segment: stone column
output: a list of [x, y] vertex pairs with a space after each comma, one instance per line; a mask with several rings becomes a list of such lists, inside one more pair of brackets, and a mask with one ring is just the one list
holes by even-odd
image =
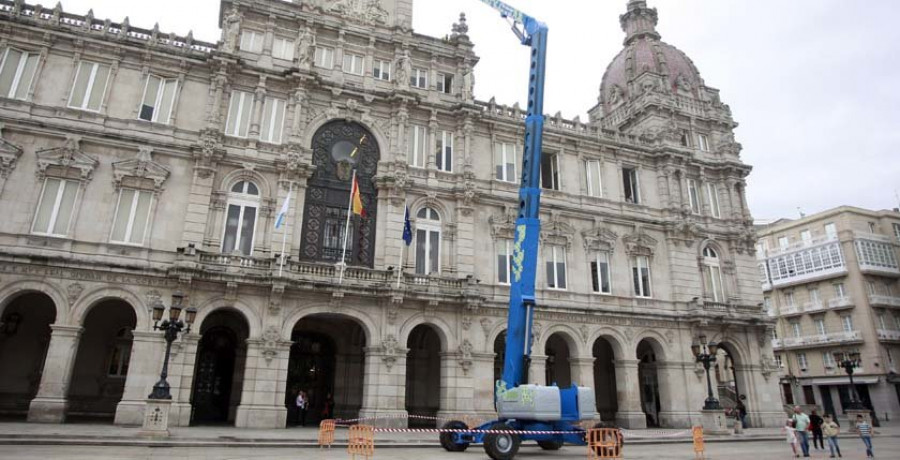
[[667, 428], [688, 428], [692, 426], [692, 417], [690, 403], [690, 398], [681, 397], [688, 392], [684, 387], [686, 367], [692, 370], [693, 363], [667, 362], [657, 362], [657, 379], [659, 387], [660, 425]]
[[473, 399], [475, 391], [473, 386], [474, 380], [472, 376], [474, 363], [471, 357], [458, 352], [442, 352], [441, 357], [441, 384], [439, 409], [437, 414], [439, 427], [448, 420], [461, 420], [463, 416], [472, 414], [474, 409]]
[[173, 397], [173, 403], [170, 409], [169, 420], [170, 426], [190, 426], [192, 408], [191, 404], [192, 388], [197, 353], [200, 337], [196, 331], [185, 335], [173, 343], [172, 352], [170, 359], [168, 381], [170, 385], [170, 391]]
[[616, 415], [616, 422], [618, 426], [631, 429], [639, 429], [646, 428], [646, 417], [641, 406], [640, 383], [638, 369], [639, 360], [622, 359], [614, 361], [616, 372], [616, 380], [618, 411]]
[[123, 396], [116, 409], [115, 420], [115, 425], [141, 425], [144, 421], [144, 412], [147, 397], [153, 386], [159, 379], [165, 351], [165, 340], [162, 332], [156, 332], [134, 331], [128, 371]]
[[531, 356], [531, 362], [526, 381], [531, 384], [546, 385], [546, 366], [547, 356], [533, 353]]
[[365, 347], [365, 372], [363, 386], [363, 401], [359, 416], [364, 418], [371, 417], [398, 417], [382, 419], [374, 423], [380, 426], [403, 428], [407, 427], [405, 417], [408, 413], [405, 409], [406, 376], [405, 374], [407, 349], [398, 347], [388, 350], [381, 347]]
[[473, 415], [486, 419], [493, 418], [496, 414], [494, 406], [494, 389], [495, 385], [494, 372], [494, 353], [473, 353], [472, 359], [473, 363], [470, 373], [472, 374], [473, 398]]
[[65, 421], [66, 411], [68, 403], [66, 398], [72, 375], [80, 338], [83, 328], [79, 326], [59, 325], [54, 324], [50, 326], [52, 331], [37, 396], [31, 401], [27, 418], [29, 422], [61, 423]]
[[287, 410], [284, 402], [290, 347], [290, 342], [266, 342], [261, 339], [248, 339], [241, 401], [237, 409], [235, 425], [240, 428], [282, 428], [286, 427]]

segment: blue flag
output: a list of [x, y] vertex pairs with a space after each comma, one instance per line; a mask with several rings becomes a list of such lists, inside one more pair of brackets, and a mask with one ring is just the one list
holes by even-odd
[[402, 238], [407, 246], [411, 245], [413, 238], [412, 232], [411, 230], [410, 215], [408, 206], [406, 206], [405, 213], [403, 232]]

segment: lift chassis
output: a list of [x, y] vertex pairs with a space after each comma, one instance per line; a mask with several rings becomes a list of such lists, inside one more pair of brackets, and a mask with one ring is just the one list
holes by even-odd
[[472, 443], [483, 443], [487, 454], [494, 460], [507, 460], [515, 457], [522, 440], [536, 441], [545, 450], [557, 450], [564, 444], [586, 445], [585, 431], [572, 423], [597, 417], [593, 389], [574, 386], [567, 388], [552, 386], [526, 385], [530, 361], [535, 298], [535, 284], [540, 226], [539, 212], [541, 191], [540, 184], [543, 127], [544, 123], [543, 105], [548, 28], [545, 24], [500, 1], [481, 0], [501, 13], [512, 24], [512, 29], [523, 45], [530, 47], [529, 89], [519, 201], [519, 210], [516, 222], [504, 364], [501, 380], [497, 381], [494, 396], [499, 418], [473, 429], [459, 421], [447, 422], [440, 436], [442, 446], [449, 451], [463, 451]]

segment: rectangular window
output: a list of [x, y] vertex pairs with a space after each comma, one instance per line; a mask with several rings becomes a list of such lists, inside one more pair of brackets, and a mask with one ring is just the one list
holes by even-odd
[[263, 48], [264, 34], [260, 32], [248, 30], [244, 30], [241, 35], [240, 50], [255, 53], [261, 53]]
[[708, 136], [704, 134], [698, 134], [698, 146], [701, 151], [708, 152], [710, 149], [709, 143]]
[[363, 56], [347, 53], [343, 55], [343, 72], [362, 76], [364, 73], [364, 60]]
[[775, 362], [778, 368], [784, 368], [783, 360], [782, 355], [778, 354], [777, 354], [773, 357], [775, 358]]
[[149, 216], [152, 199], [152, 192], [123, 188], [120, 192], [114, 220], [113, 228], [110, 240], [114, 242], [138, 245], [143, 245], [149, 221]]
[[410, 85], [417, 88], [426, 89], [428, 88], [428, 81], [427, 77], [428, 71], [424, 69], [419, 69], [417, 68], [412, 70], [410, 77]]
[[633, 168], [622, 168], [623, 178], [624, 200], [629, 203], [640, 204], [639, 180], [638, 177], [637, 169]]
[[315, 48], [314, 59], [314, 66], [328, 69], [332, 69], [334, 65], [334, 51], [331, 47], [318, 46]]
[[281, 144], [282, 138], [286, 104], [286, 100], [270, 97], [266, 97], [263, 109], [262, 120], [260, 131], [260, 141], [275, 144]]
[[811, 304], [818, 304], [820, 303], [820, 299], [819, 290], [817, 287], [812, 287], [808, 289], [808, 291], [809, 299]]
[[883, 330], [887, 330], [888, 329], [887, 322], [885, 315], [883, 312], [879, 312], [877, 316], [878, 320], [879, 328]]
[[177, 80], [164, 78], [154, 75], [149, 75], [145, 84], [144, 92], [141, 105], [139, 111], [139, 119], [147, 121], [168, 124], [173, 110], [177, 86]]
[[69, 107], [85, 110], [94, 111], [99, 111], [101, 107], [108, 80], [110, 73], [110, 68], [108, 65], [85, 61], [81, 61], [78, 66], [72, 91], [69, 101]]
[[225, 232], [223, 240], [222, 252], [226, 254], [237, 252], [247, 256], [252, 255], [257, 211], [256, 206], [241, 204], [229, 204], [227, 208], [225, 227]]
[[805, 353], [798, 353], [797, 357], [798, 361], [798, 364], [801, 371], [805, 371], [808, 370], [808, 362]]
[[600, 161], [594, 160], [589, 160], [585, 162], [587, 194], [593, 197], [602, 197], [602, 186], [601, 165]]
[[611, 294], [611, 277], [610, 258], [608, 252], [598, 252], [595, 260], [590, 262], [593, 292], [604, 294]]
[[108, 376], [111, 377], [127, 377], [131, 351], [131, 345], [127, 342], [121, 342], [114, 345], [110, 353], [109, 361]]
[[559, 157], [557, 154], [543, 153], [541, 160], [541, 187], [545, 189], [556, 190], [560, 190]]
[[634, 256], [632, 260], [633, 281], [634, 293], [636, 297], [648, 298], [652, 297], [651, 286], [651, 278], [649, 259], [647, 256]]
[[416, 125], [411, 125], [409, 132], [409, 143], [408, 162], [410, 166], [425, 168], [425, 150], [427, 135], [427, 129], [424, 127]]
[[707, 192], [711, 213], [714, 218], [720, 218], [721, 216], [719, 201], [718, 190], [716, 184], [711, 183], [707, 183]]
[[808, 245], [812, 242], [812, 238], [810, 230], [804, 230], [800, 232], [801, 241], [805, 244], [803, 245]]
[[699, 193], [697, 182], [693, 179], [688, 179], [688, 188], [690, 204], [691, 210], [693, 214], [697, 214], [699, 215], [701, 211]]
[[292, 40], [280, 37], [275, 37], [273, 41], [272, 56], [274, 58], [288, 61], [292, 61], [294, 57], [294, 50], [295, 46]]
[[834, 369], [836, 366], [836, 362], [834, 358], [834, 355], [830, 352], [823, 352], [822, 357], [823, 355], [823, 362], [826, 369]]
[[45, 181], [32, 229], [32, 233], [45, 235], [62, 236], [67, 236], [78, 189], [78, 182], [48, 177]]
[[[345, 239], [344, 236], [347, 230], [347, 215], [348, 211], [346, 207], [326, 207], [323, 229], [323, 257], [329, 260], [339, 261], [344, 254], [343, 247]], [[347, 246], [346, 257], [348, 261], [353, 254], [354, 238], [346, 238]], [[350, 226], [350, 233], [356, 235], [355, 222], [351, 221]]]
[[391, 61], [375, 60], [373, 63], [373, 78], [386, 81], [390, 81], [391, 77]]
[[792, 333], [795, 338], [797, 338], [801, 337], [801, 330], [799, 322], [793, 320], [790, 324]]
[[440, 271], [440, 231], [436, 229], [421, 228], [416, 230], [416, 273], [421, 275], [438, 274]]
[[441, 171], [452, 172], [453, 168], [453, 156], [454, 140], [453, 133], [448, 131], [442, 131], [437, 140], [438, 142], [436, 154], [436, 168]]
[[868, 294], [871, 295], [878, 295], [876, 285], [873, 281], [866, 281], [866, 285]]
[[787, 249], [789, 246], [789, 237], [785, 236], [783, 236], [778, 238], [779, 248], [783, 250], [783, 249]]
[[771, 312], [772, 308], [771, 297], [765, 295], [764, 300], [764, 306], [767, 312]]
[[517, 156], [516, 145], [508, 143], [499, 143], [495, 151], [495, 179], [507, 182], [515, 182], [516, 178]]
[[876, 224], [873, 222], [868, 222], [868, 226], [870, 234], [871, 233], [876, 233]]
[[821, 318], [817, 318], [814, 322], [815, 322], [816, 330], [819, 335], [825, 335], [826, 333], [825, 321]]
[[510, 284], [511, 280], [511, 276], [513, 251], [513, 244], [512, 240], [501, 240], [497, 242], [497, 259], [498, 281], [501, 284]]
[[844, 332], [851, 332], [854, 330], [852, 316], [850, 315], [843, 315], [842, 317], [841, 315], [841, 320]]
[[899, 241], [900, 239], [900, 224], [896, 223], [893, 223], [892, 225], [895, 236]]
[[825, 233], [827, 237], [829, 240], [838, 238], [837, 237], [837, 232], [836, 225], [833, 223], [827, 223], [824, 228], [825, 229]]
[[545, 262], [547, 277], [547, 287], [550, 289], [563, 290], [567, 289], [566, 258], [565, 248], [553, 245], [548, 245], [546, 253], [546, 262]]
[[7, 48], [3, 56], [2, 64], [0, 64], [0, 97], [5, 97], [23, 100], [27, 99], [40, 57], [38, 53], [32, 53], [20, 51], [12, 48]]
[[789, 291], [785, 292], [784, 293], [784, 298], [786, 307], [787, 306], [793, 306], [794, 304], [794, 297], [793, 292]]
[[227, 135], [244, 138], [248, 136], [250, 121], [254, 98], [253, 93], [242, 91], [233, 91], [231, 97], [225, 133]]
[[836, 283], [832, 286], [834, 286], [834, 292], [836, 297], [842, 299], [846, 297], [846, 293], [845, 288], [843, 283]]
[[690, 132], [687, 130], [681, 130], [680, 139], [680, 144], [684, 147], [691, 147], [691, 143]]
[[437, 86], [437, 90], [442, 93], [450, 94], [452, 90], [452, 75], [442, 73], [438, 73]]

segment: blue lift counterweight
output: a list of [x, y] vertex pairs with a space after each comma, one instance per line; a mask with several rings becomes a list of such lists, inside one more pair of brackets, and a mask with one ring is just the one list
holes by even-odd
[[[499, 419], [480, 426], [476, 430], [501, 430], [518, 432], [506, 434], [458, 431], [441, 433], [441, 444], [447, 451], [463, 451], [472, 443], [483, 443], [486, 452], [493, 460], [509, 460], [515, 456], [522, 440], [536, 441], [544, 450], [557, 450], [565, 443], [585, 445], [584, 429], [573, 426], [572, 422], [596, 417], [596, 408], [593, 389], [575, 387], [567, 388], [527, 385], [535, 301], [535, 285], [540, 227], [540, 181], [544, 117], [543, 104], [548, 29], [546, 25], [498, 0], [480, 0], [497, 10], [512, 23], [512, 29], [523, 45], [530, 46], [529, 88], [521, 181], [519, 196], [519, 209], [516, 225], [504, 363], [502, 375], [495, 388], [495, 404], [498, 410]], [[444, 429], [465, 430], [470, 428], [460, 421], [451, 421], [444, 425]]]

